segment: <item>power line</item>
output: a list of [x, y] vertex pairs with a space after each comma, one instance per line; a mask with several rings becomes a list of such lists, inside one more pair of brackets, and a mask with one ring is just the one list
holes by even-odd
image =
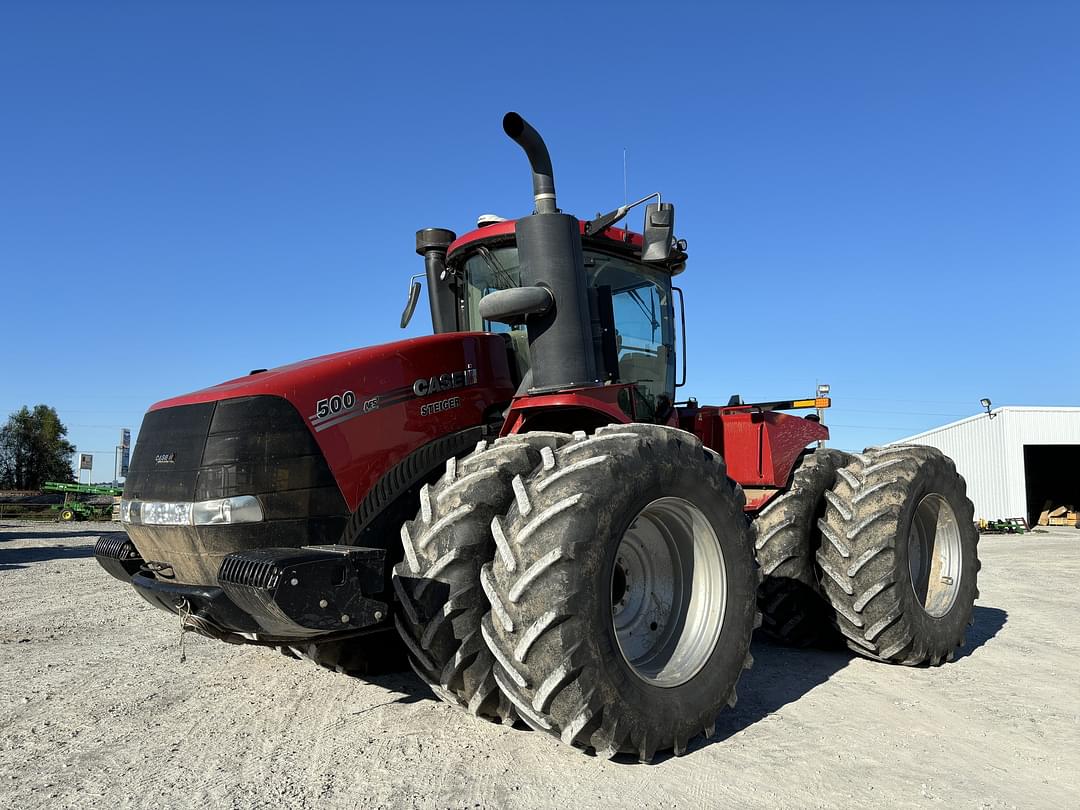
[[866, 409], [848, 408], [842, 405], [838, 405], [833, 408], [839, 412], [883, 414], [898, 415], [929, 416], [952, 418], [964, 418], [973, 414], [961, 414], [932, 412], [910, 411], [903, 411], [879, 409]]
[[840, 398], [844, 401], [863, 401], [872, 402], [876, 401], [887, 402], [927, 404], [972, 405], [972, 400], [966, 400], [962, 401], [952, 400], [912, 399], [905, 399], [894, 397], [864, 397], [840, 395]]
[[826, 422], [826, 427], [838, 427], [858, 429], [887, 430], [911, 431], [913, 426], [894, 426], [872, 425], [854, 425], [831, 422]]

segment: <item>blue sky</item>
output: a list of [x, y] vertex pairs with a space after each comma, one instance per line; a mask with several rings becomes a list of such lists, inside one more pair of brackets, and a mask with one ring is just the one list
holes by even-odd
[[[658, 190], [677, 205], [677, 232], [689, 241], [690, 265], [680, 280], [688, 299], [690, 392], [704, 402], [808, 395], [818, 380], [832, 384], [835, 445], [860, 449], [977, 412], [982, 395], [996, 404], [1080, 404], [1077, 272], [1080, 261], [1080, 7], [1072, 3], [901, 3], [519, 4], [199, 3], [9, 3], [0, 8], [0, 297], [0, 412], [44, 401], [57, 407], [79, 449], [97, 451], [95, 480], [110, 477], [118, 428], [137, 429], [147, 404], [262, 367], [395, 338], [408, 277], [422, 268], [412, 249], [414, 230], [431, 225], [466, 231], [482, 211], [517, 217], [530, 209], [528, 175], [521, 154], [500, 132], [501, 114], [517, 109], [538, 127], [552, 149], [561, 208], [585, 216], [622, 203], [624, 147], [632, 197]], [[419, 335], [430, 325], [419, 316], [405, 334]]]

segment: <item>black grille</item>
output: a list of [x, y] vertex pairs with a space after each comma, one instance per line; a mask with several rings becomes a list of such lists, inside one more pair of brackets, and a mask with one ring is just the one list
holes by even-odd
[[95, 543], [94, 552], [95, 558], [108, 573], [121, 581], [130, 582], [133, 575], [139, 571], [142, 566], [142, 558], [132, 542], [124, 532], [116, 532], [104, 535]]
[[118, 532], [104, 535], [95, 543], [94, 555], [119, 560], [135, 559], [140, 556], [126, 534]]
[[253, 559], [253, 554], [249, 552], [245, 554], [236, 554], [227, 556], [223, 561], [218, 576], [219, 582], [257, 588], [273, 587], [272, 580], [277, 573], [276, 567], [272, 560], [265, 560]]
[[271, 496], [264, 505], [267, 520], [303, 517], [334, 517], [346, 515], [346, 505], [322, 453], [298, 411], [284, 398], [269, 396], [257, 396], [163, 409], [147, 413], [140, 430], [125, 487], [126, 499], [174, 501], [202, 501], [244, 494]]

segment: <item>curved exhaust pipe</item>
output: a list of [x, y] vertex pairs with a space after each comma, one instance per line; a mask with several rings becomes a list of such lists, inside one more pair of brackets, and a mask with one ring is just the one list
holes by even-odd
[[503, 131], [523, 149], [531, 165], [535, 209], [534, 214], [516, 219], [514, 232], [523, 285], [515, 290], [492, 292], [481, 300], [481, 311], [487, 320], [516, 324], [525, 321], [532, 365], [529, 392], [538, 393], [594, 385], [599, 381], [598, 368], [602, 368], [596, 352], [582, 246], [580, 223], [575, 217], [558, 211], [550, 156], [542, 136], [517, 113], [509, 112], [503, 118]]
[[533, 190], [536, 214], [557, 213], [555, 189], [552, 166], [549, 152], [540, 134], [516, 112], [508, 112], [503, 119], [503, 127], [506, 134], [521, 146], [529, 160], [532, 171]]

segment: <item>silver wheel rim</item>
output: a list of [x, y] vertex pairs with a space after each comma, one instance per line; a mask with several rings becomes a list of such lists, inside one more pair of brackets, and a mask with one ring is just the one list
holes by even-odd
[[686, 683], [704, 667], [717, 645], [724, 620], [727, 592], [725, 558], [715, 531], [700, 509], [687, 501], [673, 496], [654, 500], [638, 513], [619, 542], [611, 575], [612, 618], [619, 649], [626, 663], [639, 678], [653, 685], [668, 688]]
[[912, 588], [917, 599], [926, 613], [935, 618], [941, 618], [950, 611], [956, 600], [962, 573], [962, 552], [959, 526], [952, 508], [942, 496], [935, 492], [923, 497], [916, 508], [908, 536], [908, 564]]

